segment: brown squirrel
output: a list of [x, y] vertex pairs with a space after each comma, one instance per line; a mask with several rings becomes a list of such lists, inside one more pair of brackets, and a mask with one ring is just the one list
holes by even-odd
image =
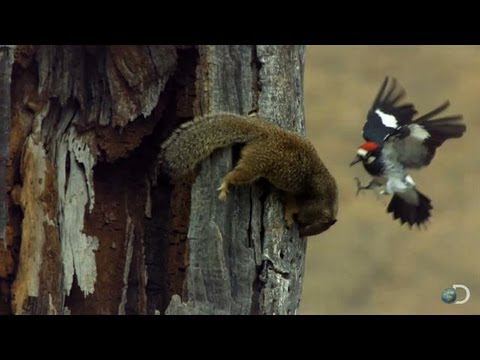
[[160, 160], [164, 168], [172, 179], [179, 178], [193, 171], [197, 165], [211, 154], [214, 150], [236, 144], [244, 144], [237, 165], [224, 177], [219, 189], [219, 200], [225, 200], [228, 193], [229, 185], [248, 185], [261, 178], [265, 178], [277, 189], [286, 193], [285, 216], [288, 226], [292, 225], [294, 214], [300, 226], [300, 236], [308, 236], [318, 234], [326, 230], [336, 222], [338, 194], [336, 182], [321, 160], [312, 144], [305, 138], [296, 133], [286, 130], [255, 115], [250, 117], [225, 113], [218, 113], [196, 118], [180, 126], [161, 146]]

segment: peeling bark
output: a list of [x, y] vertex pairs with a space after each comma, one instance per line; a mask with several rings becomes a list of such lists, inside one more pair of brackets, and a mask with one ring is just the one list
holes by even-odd
[[[62, 245], [62, 260], [64, 280], [63, 285], [64, 294], [69, 294], [72, 286], [74, 273], [76, 275], [79, 288], [83, 291], [85, 296], [93, 293], [97, 274], [95, 252], [99, 246], [99, 241], [97, 237], [84, 234], [84, 222], [85, 214], [88, 209], [92, 212], [94, 205], [93, 175], [92, 173], [94, 161], [91, 151], [87, 145], [75, 132], [74, 128], [70, 127], [69, 132], [65, 134], [57, 148], [57, 161], [59, 199], [59, 207], [60, 211], [58, 224]], [[66, 174], [66, 165], [68, 161], [69, 167], [68, 178]]]
[[[56, 313], [61, 310], [62, 302], [59, 281], [59, 276], [61, 272], [60, 255], [60, 247], [58, 243], [58, 234], [55, 229], [56, 199], [52, 196], [56, 187], [54, 175], [53, 166], [46, 157], [44, 148], [42, 143], [35, 140], [35, 133], [27, 139], [23, 153], [21, 169], [23, 181], [23, 187], [17, 185], [12, 194], [21, 207], [24, 215], [22, 223], [22, 245], [20, 251], [18, 271], [13, 286], [13, 293], [12, 306], [14, 313], [18, 314], [28, 310], [34, 313]], [[49, 272], [45, 273], [43, 266], [47, 261], [50, 268]], [[45, 297], [39, 297], [41, 292]], [[41, 278], [42, 272], [46, 277]], [[43, 305], [39, 304], [43, 301]]]
[[[285, 229], [279, 196], [266, 182], [233, 191], [226, 204], [217, 201], [216, 188], [238, 157], [238, 148], [220, 150], [203, 163], [198, 176], [171, 185], [157, 165], [158, 146], [181, 123], [201, 114], [224, 111], [246, 114], [253, 110], [285, 127], [303, 132], [303, 84], [304, 48], [300, 46], [141, 46], [22, 46], [6, 50], [0, 49], [0, 112], [0, 187], [6, 188], [7, 199], [0, 199], [0, 239], [0, 289], [4, 300], [15, 314], [294, 314], [299, 305], [304, 264], [305, 240], [299, 237], [296, 229]], [[10, 61], [4, 59], [10, 50]]]
[[13, 56], [14, 49], [10, 46], [0, 45], [0, 242], [4, 242], [7, 220], [7, 210], [6, 187], [6, 182], [5, 184], [7, 162], [9, 150], [8, 143], [10, 132], [11, 112], [10, 105], [11, 99], [10, 94], [11, 72], [14, 57]]

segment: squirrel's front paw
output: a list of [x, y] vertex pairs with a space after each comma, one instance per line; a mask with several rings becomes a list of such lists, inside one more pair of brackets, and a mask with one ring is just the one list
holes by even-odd
[[218, 196], [219, 200], [224, 201], [226, 200], [228, 193], [228, 186], [225, 182], [221, 182], [223, 183], [216, 189], [220, 192]]
[[294, 223], [293, 214], [291, 213], [285, 213], [285, 215], [284, 217], [287, 228], [291, 228], [292, 227]]
[[291, 228], [293, 226], [294, 222], [294, 214], [298, 214], [299, 210], [296, 201], [294, 197], [287, 195], [284, 212], [284, 218], [287, 228]]
[[293, 226], [294, 222], [294, 218], [293, 217], [295, 213], [296, 215], [297, 210], [296, 208], [288, 207], [286, 207], [284, 215], [284, 218], [287, 228], [290, 228], [289, 229]]

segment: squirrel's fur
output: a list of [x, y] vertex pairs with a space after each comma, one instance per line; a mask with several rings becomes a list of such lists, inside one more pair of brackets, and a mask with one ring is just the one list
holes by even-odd
[[287, 193], [286, 212], [289, 216], [297, 214], [301, 234], [305, 236], [316, 234], [328, 229], [336, 220], [338, 195], [336, 181], [322, 162], [312, 144], [304, 137], [294, 132], [286, 130], [257, 116], [249, 117], [233, 114], [219, 113], [196, 118], [182, 125], [162, 144], [160, 157], [163, 167], [173, 179], [181, 177], [194, 170], [197, 164], [209, 156], [214, 150], [236, 144], [244, 144], [237, 164], [224, 178], [218, 190], [220, 190], [219, 198], [225, 200], [229, 185], [237, 186], [250, 184], [261, 178], [265, 178], [276, 188]]

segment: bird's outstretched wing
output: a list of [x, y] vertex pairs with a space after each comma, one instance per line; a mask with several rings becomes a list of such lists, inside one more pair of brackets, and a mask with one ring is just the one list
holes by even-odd
[[362, 134], [365, 140], [375, 142], [381, 146], [386, 139], [395, 132], [398, 128], [410, 123], [417, 112], [413, 104], [409, 103], [399, 105], [406, 94], [405, 90], [400, 86], [395, 78], [392, 78], [386, 77], [367, 115], [367, 120], [363, 128]]
[[406, 168], [420, 168], [429, 165], [435, 155], [436, 149], [440, 146], [447, 140], [453, 138], [460, 138], [466, 130], [466, 125], [461, 121], [463, 116], [459, 115], [448, 116], [436, 118], [436, 116], [448, 108], [449, 102], [447, 101], [428, 113], [407, 124], [401, 125], [391, 134], [385, 139], [385, 148], [391, 148], [398, 157], [397, 161]]

